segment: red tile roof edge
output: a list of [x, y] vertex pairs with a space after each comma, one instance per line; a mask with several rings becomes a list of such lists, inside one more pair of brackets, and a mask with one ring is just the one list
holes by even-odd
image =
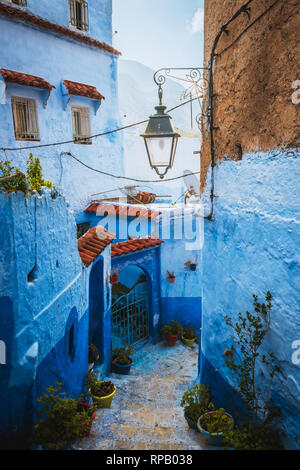
[[76, 82], [68, 80], [63, 80], [63, 84], [67, 89], [69, 93], [70, 94], [80, 96], [85, 96], [100, 101], [105, 98], [97, 89], [96, 87], [78, 82]]
[[55, 86], [51, 84], [44, 79], [40, 77], [8, 69], [1, 68], [0, 73], [6, 83], [15, 83], [26, 86], [30, 86], [44, 89], [48, 90], [52, 90]]
[[115, 49], [111, 46], [103, 42], [101, 42], [90, 37], [69, 29], [65, 27], [49, 21], [25, 11], [20, 9], [14, 8], [10, 6], [0, 3], [0, 15], [5, 16], [11, 19], [19, 21], [39, 28], [48, 31], [59, 34], [61, 35], [89, 45], [96, 48], [103, 50], [114, 55], [123, 55], [119, 51]]
[[142, 238], [116, 243], [111, 246], [111, 256], [112, 258], [133, 253], [139, 251], [146, 249], [153, 248], [160, 246], [163, 242], [163, 240], [150, 238]]
[[111, 232], [107, 231], [104, 227], [98, 226], [92, 228], [78, 240], [78, 250], [82, 261], [86, 267], [90, 266], [95, 260], [112, 242], [116, 235]]
[[[90, 213], [95, 213], [97, 216], [97, 211], [99, 216], [107, 214], [119, 216], [135, 217], [152, 218], [152, 219], [161, 215], [161, 212], [152, 210], [141, 204], [141, 206], [125, 205], [104, 204], [98, 203], [91, 203], [85, 210], [85, 212]], [[100, 206], [101, 210], [98, 209]]]

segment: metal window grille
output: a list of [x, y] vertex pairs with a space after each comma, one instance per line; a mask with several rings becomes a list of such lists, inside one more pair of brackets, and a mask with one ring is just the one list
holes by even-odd
[[40, 139], [37, 110], [36, 100], [19, 97], [12, 97], [12, 106], [14, 126], [15, 136], [16, 140], [26, 140], [39, 141]]
[[73, 134], [73, 138], [75, 142], [79, 143], [83, 143], [91, 142], [90, 135], [91, 135], [90, 118], [90, 108], [82, 107], [72, 107], [72, 112]]
[[71, 25], [75, 27], [79, 30], [88, 32], [87, 31], [89, 30], [88, 13], [88, 5], [87, 1], [83, 0], [69, 0], [69, 21]]
[[22, 7], [26, 7], [27, 5], [27, 0], [9, 0], [11, 3]]

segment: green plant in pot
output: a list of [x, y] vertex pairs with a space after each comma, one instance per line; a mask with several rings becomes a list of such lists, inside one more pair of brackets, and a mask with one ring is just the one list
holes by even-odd
[[183, 330], [182, 325], [178, 322], [174, 320], [171, 321], [171, 322], [165, 325], [161, 328], [161, 332], [166, 341], [168, 345], [175, 345], [177, 341], [179, 336], [181, 335]]
[[95, 416], [95, 409], [91, 406], [82, 407], [75, 398], [65, 398], [65, 392], [61, 391], [63, 383], [56, 381], [56, 385], [47, 387], [45, 394], [36, 400], [42, 405], [40, 410], [39, 421], [34, 427], [33, 440], [36, 444], [42, 445], [44, 449], [61, 449], [66, 448], [78, 439], [88, 435], [92, 421]]
[[[277, 450], [283, 448], [281, 434], [273, 425], [274, 418], [280, 418], [281, 410], [272, 404], [272, 384], [276, 375], [281, 374], [281, 370], [277, 363], [273, 352], [264, 353], [263, 344], [271, 328], [272, 294], [268, 291], [265, 296], [264, 302], [259, 302], [257, 296], [253, 293], [253, 306], [254, 312], [239, 313], [237, 320], [227, 315], [225, 319], [226, 323], [233, 331], [234, 345], [231, 349], [232, 354], [225, 359], [226, 364], [236, 377], [237, 381], [237, 386], [234, 390], [240, 397], [244, 403], [248, 414], [247, 418], [237, 425], [225, 437], [226, 446], [241, 450]], [[262, 373], [265, 378], [258, 380]]]
[[123, 375], [128, 375], [130, 371], [130, 369], [133, 363], [133, 360], [131, 356], [135, 353], [135, 348], [131, 345], [129, 345], [125, 342], [123, 342], [123, 347], [121, 348], [117, 348], [113, 349], [112, 354], [112, 371]]
[[113, 398], [116, 392], [116, 388], [114, 384], [110, 381], [101, 381], [97, 379], [97, 378], [90, 374], [88, 377], [88, 381], [89, 393], [93, 400], [93, 402], [96, 408], [110, 408]]
[[182, 341], [188, 346], [192, 348], [194, 345], [195, 341], [198, 341], [198, 336], [194, 330], [193, 327], [189, 326], [184, 328], [181, 336]]
[[225, 434], [229, 432], [233, 429], [234, 423], [233, 419], [231, 415], [225, 412], [226, 411], [222, 408], [210, 411], [200, 416], [197, 423], [198, 428], [201, 433], [208, 439], [211, 444], [216, 445], [223, 445], [224, 439]]
[[183, 395], [181, 401], [181, 406], [184, 410], [184, 416], [186, 420], [191, 428], [197, 430], [197, 422], [200, 416], [209, 411], [213, 406], [211, 400], [210, 389], [208, 385], [200, 384], [198, 384], [187, 390]]

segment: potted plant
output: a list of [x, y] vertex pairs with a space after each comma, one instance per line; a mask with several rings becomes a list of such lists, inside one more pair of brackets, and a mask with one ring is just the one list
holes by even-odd
[[80, 403], [75, 399], [71, 398], [65, 398], [65, 393], [61, 391], [63, 384], [57, 381], [55, 386], [51, 386], [47, 387], [45, 394], [37, 399], [37, 402], [42, 404], [39, 416], [39, 421], [34, 428], [34, 443], [42, 445], [43, 449], [63, 449], [67, 447], [78, 439], [88, 435], [92, 421], [95, 416], [95, 410], [93, 406], [82, 407]]
[[113, 349], [112, 354], [112, 368], [113, 372], [124, 375], [128, 375], [130, 371], [130, 369], [133, 363], [131, 356], [135, 351], [134, 347], [131, 345], [126, 344], [128, 343], [123, 342], [123, 347], [121, 348], [117, 348]]
[[172, 273], [168, 271], [167, 270], [169, 283], [174, 284], [176, 279], [176, 277], [174, 273], [172, 271]]
[[184, 410], [184, 416], [190, 428], [198, 430], [197, 426], [197, 422], [200, 416], [207, 412], [210, 408], [211, 399], [209, 386], [202, 384], [197, 384], [183, 394], [180, 405]]
[[181, 338], [184, 343], [188, 346], [192, 348], [194, 346], [194, 342], [197, 341], [198, 341], [198, 335], [197, 335], [192, 327], [185, 327], [183, 330]]
[[229, 432], [233, 429], [234, 422], [232, 417], [230, 414], [226, 413], [224, 409], [220, 407], [220, 409], [208, 412], [200, 416], [197, 422], [197, 426], [199, 430], [210, 443], [214, 445], [219, 446], [223, 445], [224, 441], [224, 435]]
[[[273, 352], [264, 352], [263, 344], [270, 331], [272, 303], [272, 294], [268, 291], [263, 302], [259, 302], [257, 295], [253, 294], [253, 314], [248, 311], [244, 314], [240, 312], [237, 318], [225, 316], [226, 323], [233, 331], [234, 345], [224, 351], [226, 366], [235, 374], [237, 385], [234, 389], [243, 401], [248, 412], [247, 420], [227, 433], [225, 437], [226, 444], [238, 450], [275, 450], [283, 448], [280, 431], [271, 426], [273, 420], [281, 415], [280, 408], [272, 404], [272, 384], [277, 374], [281, 374], [281, 370]], [[263, 387], [259, 375], [259, 369], [264, 366], [264, 376]]]
[[88, 370], [90, 370], [93, 368], [94, 364], [99, 358], [99, 353], [97, 348], [94, 344], [90, 343], [89, 342], [88, 357]]
[[118, 284], [119, 276], [117, 272], [115, 272], [111, 274], [110, 277], [110, 283], [113, 285]]
[[89, 374], [88, 381], [89, 389], [89, 393], [93, 400], [93, 402], [96, 408], [110, 408], [113, 398], [116, 392], [116, 386], [110, 381], [100, 381], [95, 377]]
[[182, 327], [180, 323], [176, 321], [172, 320], [171, 322], [165, 325], [161, 328], [161, 332], [166, 341], [168, 345], [175, 345], [178, 339], [179, 335], [183, 334], [182, 333]]
[[197, 263], [193, 261], [189, 260], [185, 262], [185, 267], [190, 270], [192, 271], [196, 271], [197, 267]]

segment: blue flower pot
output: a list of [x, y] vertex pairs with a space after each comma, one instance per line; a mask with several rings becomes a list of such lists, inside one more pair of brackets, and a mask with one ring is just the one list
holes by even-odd
[[[201, 419], [203, 415], [198, 419], [197, 425], [198, 429], [208, 442], [214, 446], [218, 446], [219, 447], [223, 446], [224, 440], [224, 434], [223, 432], [217, 433], [210, 433], [204, 429], [201, 425]], [[233, 419], [231, 415], [227, 413], [225, 413], [229, 418], [231, 418], [233, 424]], [[213, 414], [216, 412], [214, 411], [210, 412], [206, 414]]]
[[117, 361], [112, 361], [112, 371], [119, 374], [124, 375], [128, 375], [130, 371], [130, 369], [133, 363], [133, 361], [128, 365], [121, 365], [116, 362]]

